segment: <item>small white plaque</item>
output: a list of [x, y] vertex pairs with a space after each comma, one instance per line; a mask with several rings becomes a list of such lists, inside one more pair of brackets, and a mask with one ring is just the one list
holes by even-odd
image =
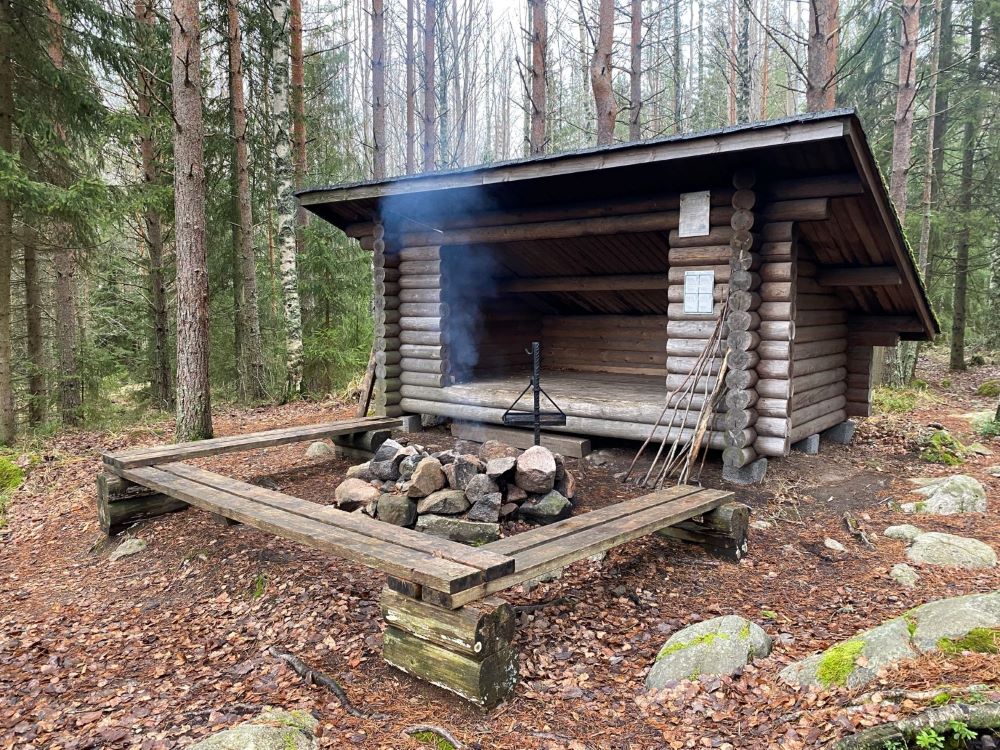
[[710, 229], [710, 191], [701, 191], [684, 193], [680, 194], [680, 206], [678, 236], [683, 237], [692, 237], [709, 235]]
[[684, 313], [689, 314], [712, 314], [714, 310], [713, 294], [714, 290], [714, 271], [706, 270], [686, 271], [684, 275]]

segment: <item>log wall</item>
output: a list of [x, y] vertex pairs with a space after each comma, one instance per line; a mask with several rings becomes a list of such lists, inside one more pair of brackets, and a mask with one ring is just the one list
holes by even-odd
[[376, 415], [387, 416], [399, 416], [402, 412], [400, 387], [401, 361], [399, 278], [400, 254], [385, 246], [383, 225], [377, 224], [374, 231], [373, 254], [374, 330], [375, 366], [375, 382], [373, 388], [373, 410]]
[[877, 361], [877, 354], [883, 348], [879, 347], [853, 345], [848, 338], [848, 346], [846, 370], [846, 398], [845, 411], [848, 416], [871, 416], [871, 390], [876, 381], [876, 373], [873, 364]]
[[543, 367], [568, 371], [661, 376], [668, 360], [666, 327], [667, 317], [654, 315], [629, 316], [619, 315], [586, 315], [582, 316], [546, 316], [542, 321], [542, 340]]
[[440, 259], [441, 249], [436, 246], [403, 248], [398, 255], [398, 268], [399, 304], [398, 313], [399, 335], [399, 385], [414, 385], [441, 387], [448, 381], [448, 307], [443, 298], [444, 289]]

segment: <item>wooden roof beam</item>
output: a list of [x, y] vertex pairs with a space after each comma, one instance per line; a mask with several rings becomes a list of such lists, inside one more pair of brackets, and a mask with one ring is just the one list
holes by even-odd
[[920, 333], [925, 331], [924, 325], [916, 316], [864, 315], [852, 316], [848, 319], [848, 325], [850, 330], [904, 333]]
[[842, 266], [822, 268], [817, 275], [817, 282], [822, 286], [834, 287], [843, 286], [894, 286], [901, 285], [903, 281], [900, 271], [894, 266]]
[[670, 285], [667, 274], [663, 273], [650, 274], [583, 276], [568, 276], [508, 279], [500, 282], [500, 291], [507, 293], [622, 291], [631, 290], [666, 290]]

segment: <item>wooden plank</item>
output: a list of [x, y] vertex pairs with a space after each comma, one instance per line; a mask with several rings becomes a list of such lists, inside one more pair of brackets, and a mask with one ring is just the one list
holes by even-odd
[[275, 508], [178, 476], [154, 466], [146, 466], [123, 470], [123, 476], [129, 480], [184, 501], [192, 505], [253, 527], [382, 571], [399, 578], [413, 581], [447, 593], [456, 593], [470, 586], [482, 585], [485, 578], [482, 570], [378, 539], [327, 523], [316, 521], [288, 511]]
[[165, 445], [104, 455], [104, 462], [118, 471], [179, 460], [295, 443], [378, 429], [391, 429], [401, 426], [401, 421], [394, 418], [366, 418], [294, 427], [198, 441]]
[[[715, 508], [731, 499], [733, 492], [704, 489], [671, 502], [660, 503], [641, 511], [630, 513], [610, 523], [589, 527], [579, 533], [561, 537], [550, 544], [539, 544], [515, 556], [516, 568], [514, 574], [444, 597], [437, 597], [425, 590], [423, 594], [425, 600], [432, 600], [439, 605], [454, 608], [585, 558], [702, 514]], [[483, 546], [487, 548], [507, 540]], [[588, 513], [574, 518], [584, 518]]]
[[431, 537], [423, 533], [375, 520], [365, 516], [310, 502], [182, 463], [158, 465], [156, 468], [198, 483], [208, 488], [218, 489], [267, 506], [407, 548], [481, 570], [487, 579], [495, 578], [513, 571], [513, 561], [495, 553], [448, 540]]
[[823, 268], [817, 275], [818, 284], [824, 286], [893, 286], [902, 284], [902, 275], [895, 266], [843, 266]]
[[[476, 442], [485, 442], [489, 440], [498, 440], [516, 448], [525, 449], [533, 446], [533, 435], [530, 431], [513, 428], [499, 427], [482, 424], [458, 421], [452, 423], [451, 430], [453, 437]], [[591, 452], [591, 441], [586, 438], [542, 433], [541, 438], [541, 445], [556, 453], [575, 458], [583, 458]]]
[[656, 274], [568, 276], [504, 279], [499, 281], [500, 292], [511, 293], [607, 291], [634, 290], [665, 290], [670, 285], [665, 272]]

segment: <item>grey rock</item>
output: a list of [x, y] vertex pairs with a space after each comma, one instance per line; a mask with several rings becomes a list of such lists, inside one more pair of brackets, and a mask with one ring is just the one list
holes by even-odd
[[513, 515], [518, 511], [519, 507], [516, 503], [509, 502], [502, 505], [500, 509], [500, 517], [506, 518]]
[[371, 460], [370, 465], [370, 469], [373, 477], [382, 481], [394, 481], [400, 477], [399, 466], [401, 460], [390, 459], [392, 460], [380, 461]]
[[507, 500], [512, 503], [518, 503], [522, 502], [528, 498], [528, 493], [518, 486], [514, 484], [508, 485], [506, 495]]
[[499, 521], [502, 498], [501, 493], [497, 492], [488, 494], [477, 500], [468, 513], [466, 517], [469, 521], [496, 523]]
[[457, 454], [452, 450], [446, 450], [444, 451], [440, 451], [432, 454], [432, 457], [437, 458], [443, 466], [449, 464], [453, 463], [457, 456]]
[[565, 459], [561, 454], [553, 453], [553, 458], [555, 462], [556, 468], [555, 480], [557, 483], [563, 479], [564, 479], [566, 470]]
[[416, 529], [431, 535], [469, 544], [481, 544], [496, 541], [499, 537], [499, 524], [477, 522], [446, 516], [427, 514], [418, 517]]
[[380, 491], [367, 482], [357, 478], [350, 478], [341, 483], [335, 490], [335, 499], [338, 507], [352, 509], [378, 499]]
[[349, 467], [346, 473], [346, 478], [356, 478], [368, 482], [372, 480], [373, 478], [370, 467], [370, 462], [366, 462], [361, 464]]
[[905, 563], [898, 563], [893, 565], [889, 572], [889, 577], [897, 583], [907, 588], [914, 588], [919, 581], [920, 577], [915, 569]]
[[737, 615], [728, 615], [700, 622], [677, 631], [669, 638], [661, 649], [653, 666], [647, 676], [645, 685], [647, 689], [661, 689], [669, 683], [685, 679], [697, 679], [704, 676], [734, 675], [754, 659], [766, 657], [771, 652], [771, 640], [759, 626]]
[[433, 493], [420, 500], [417, 505], [418, 514], [456, 515], [464, 512], [471, 506], [462, 490], [444, 489]]
[[459, 489], [457, 484], [455, 463], [453, 461], [443, 465], [443, 471], [446, 478], [447, 486], [453, 489]]
[[572, 509], [572, 503], [558, 492], [554, 490], [544, 495], [531, 497], [520, 505], [519, 510], [521, 517], [541, 523], [548, 523], [560, 520], [568, 516]]
[[955, 568], [976, 569], [996, 567], [997, 555], [991, 547], [980, 540], [939, 532], [929, 532], [918, 535], [913, 541], [906, 554], [908, 559], [913, 562]]
[[598, 450], [600, 451], [593, 452], [587, 456], [586, 460], [594, 466], [600, 467], [609, 463], [611, 456], [606, 450]]
[[321, 458], [333, 454], [334, 452], [333, 448], [327, 443], [323, 441], [314, 441], [309, 446], [305, 454], [305, 458]]
[[393, 481], [387, 481], [382, 484], [380, 488], [383, 493], [393, 493], [398, 487], [397, 482]]
[[405, 480], [409, 480], [412, 476], [422, 458], [419, 454], [416, 455], [408, 456], [400, 462], [399, 467], [400, 479]]
[[910, 610], [906, 616], [912, 623], [917, 623], [912, 635], [913, 642], [918, 649], [924, 652], [929, 652], [937, 649], [942, 638], [959, 639], [967, 635], [975, 628], [1000, 629], [1000, 591], [982, 594], [975, 594], [933, 601]]
[[314, 734], [319, 722], [305, 711], [285, 711], [280, 709], [266, 708], [255, 718], [209, 736], [191, 746], [191, 750], [318, 750], [319, 744]]
[[577, 481], [575, 476], [569, 469], [564, 469], [561, 477], [558, 477], [555, 483], [555, 489], [566, 498], [571, 500], [575, 497], [577, 488]]
[[915, 494], [923, 495], [925, 500], [902, 504], [902, 511], [909, 513], [925, 513], [941, 515], [949, 515], [962, 513], [987, 512], [987, 497], [982, 485], [975, 478], [965, 475], [954, 475], [933, 482], [914, 490]]
[[533, 446], [522, 453], [517, 459], [516, 468], [515, 483], [527, 492], [542, 494], [547, 493], [553, 489], [556, 476], [556, 464], [554, 456], [551, 451], [541, 446]]
[[907, 542], [911, 542], [923, 532], [916, 526], [909, 524], [902, 524], [888, 527], [884, 530], [883, 535], [888, 538]]
[[445, 487], [447, 480], [441, 465], [437, 458], [428, 457], [420, 460], [411, 477], [410, 484], [406, 493], [413, 498], [425, 497]]
[[475, 504], [487, 495], [500, 492], [497, 484], [485, 474], [477, 474], [468, 483], [465, 489], [466, 496], [471, 503]]
[[991, 476], [996, 477], [1000, 477], [1000, 465], [991, 466], [986, 468], [986, 472]]
[[488, 464], [491, 461], [500, 458], [517, 458], [520, 452], [517, 448], [496, 440], [488, 440], [479, 448], [478, 455], [481, 461]]
[[754, 520], [749, 523], [750, 528], [755, 530], [762, 531], [768, 530], [772, 528], [774, 524], [772, 522], [764, 520]]
[[863, 686], [874, 679], [880, 669], [903, 659], [917, 656], [917, 651], [911, 642], [908, 622], [902, 617], [898, 617], [857, 635], [846, 641], [836, 644], [825, 651], [789, 665], [781, 671], [780, 677], [791, 684], [804, 686], [811, 685], [823, 687], [845, 686], [852, 690]]
[[397, 452], [403, 448], [402, 444], [392, 439], [388, 439], [379, 446], [372, 459], [373, 462], [382, 462], [392, 460], [395, 456]]
[[451, 421], [450, 418], [437, 415], [423, 414], [420, 417], [420, 423], [423, 428], [431, 428], [441, 426], [447, 424]]
[[741, 467], [723, 466], [723, 478], [725, 481], [740, 485], [747, 485], [759, 483], [763, 481], [767, 468], [767, 458], [760, 458], [745, 466]]
[[416, 503], [403, 495], [396, 495], [384, 494], [378, 499], [376, 517], [381, 521], [399, 526], [408, 527], [413, 525], [417, 517]]
[[850, 420], [847, 420], [826, 430], [821, 433], [822, 438], [834, 443], [846, 445], [850, 444], [856, 431], [856, 423]]
[[466, 454], [458, 457], [454, 463], [455, 481], [454, 488], [465, 490], [468, 486], [470, 481], [481, 472], [485, 468], [479, 458], [470, 454]]
[[846, 550], [843, 544], [836, 540], [831, 538], [825, 538], [824, 541], [824, 546], [828, 549], [838, 552], [845, 552]]
[[792, 444], [790, 449], [809, 455], [815, 455], [819, 453], [820, 447], [820, 434], [814, 434]]
[[115, 562], [121, 558], [137, 554], [143, 551], [147, 548], [148, 544], [145, 540], [133, 537], [126, 539], [113, 550], [109, 556], [109, 562]]
[[497, 480], [513, 473], [516, 465], [516, 457], [507, 456], [489, 460], [486, 466], [486, 475], [493, 480]]

